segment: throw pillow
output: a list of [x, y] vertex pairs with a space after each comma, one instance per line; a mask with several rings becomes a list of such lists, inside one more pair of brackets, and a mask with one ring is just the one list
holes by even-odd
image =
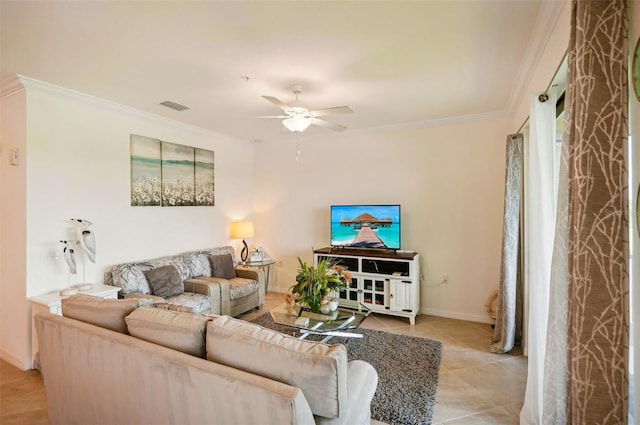
[[214, 277], [226, 279], [234, 279], [236, 276], [235, 269], [233, 265], [233, 259], [231, 254], [223, 254], [221, 255], [212, 255], [208, 256], [211, 268], [211, 276]]
[[145, 271], [144, 273], [151, 289], [153, 295], [165, 298], [177, 295], [184, 293], [184, 283], [176, 267], [172, 265], [167, 265]]

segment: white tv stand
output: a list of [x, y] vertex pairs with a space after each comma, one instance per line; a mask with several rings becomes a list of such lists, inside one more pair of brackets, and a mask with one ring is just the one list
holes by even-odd
[[409, 318], [411, 325], [415, 325], [415, 318], [419, 313], [420, 292], [419, 269], [419, 256], [416, 252], [408, 251], [386, 251], [365, 249], [335, 248], [328, 247], [314, 250], [314, 265], [326, 258], [349, 270], [352, 280], [350, 287], [339, 293], [340, 298], [347, 299], [360, 302], [373, 312]]

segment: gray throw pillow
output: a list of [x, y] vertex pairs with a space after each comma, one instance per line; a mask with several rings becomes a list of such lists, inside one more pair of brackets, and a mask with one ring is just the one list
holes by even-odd
[[182, 294], [184, 293], [184, 283], [176, 267], [172, 265], [167, 265], [145, 271], [144, 273], [151, 289], [152, 294], [164, 298]]
[[236, 275], [231, 254], [224, 254], [220, 255], [212, 255], [208, 256], [211, 268], [211, 276], [214, 277], [226, 279], [234, 279]]

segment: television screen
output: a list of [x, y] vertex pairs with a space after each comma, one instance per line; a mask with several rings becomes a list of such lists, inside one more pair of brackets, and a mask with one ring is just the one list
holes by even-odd
[[400, 205], [332, 205], [331, 210], [331, 245], [347, 247], [364, 248], [400, 249]]

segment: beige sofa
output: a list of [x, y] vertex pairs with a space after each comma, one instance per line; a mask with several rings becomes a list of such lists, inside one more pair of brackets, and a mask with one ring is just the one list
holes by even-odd
[[370, 403], [377, 385], [377, 374], [371, 365], [362, 361], [348, 361], [345, 347], [300, 340], [262, 327], [225, 316], [196, 315], [139, 306], [138, 300], [88, 300], [71, 297], [63, 306], [64, 317], [47, 313], [36, 315], [35, 322], [40, 351], [39, 356], [47, 399], [49, 417], [52, 424], [363, 424], [370, 423]]
[[[244, 268], [238, 265], [233, 247], [229, 246], [222, 246], [213, 248], [187, 252], [176, 255], [119, 264], [110, 267], [105, 274], [105, 284], [120, 287], [119, 297], [124, 298], [144, 298], [156, 304], [161, 303], [170, 307], [180, 306], [196, 314], [208, 313], [235, 316], [255, 308], [261, 308], [264, 303], [265, 293], [265, 284], [263, 275], [254, 269]], [[147, 276], [149, 271], [167, 266], [175, 266], [184, 288], [183, 292], [168, 297], [156, 296]], [[228, 277], [214, 277], [217, 273], [211, 266], [211, 259], [230, 256], [232, 264], [232, 275]]]

